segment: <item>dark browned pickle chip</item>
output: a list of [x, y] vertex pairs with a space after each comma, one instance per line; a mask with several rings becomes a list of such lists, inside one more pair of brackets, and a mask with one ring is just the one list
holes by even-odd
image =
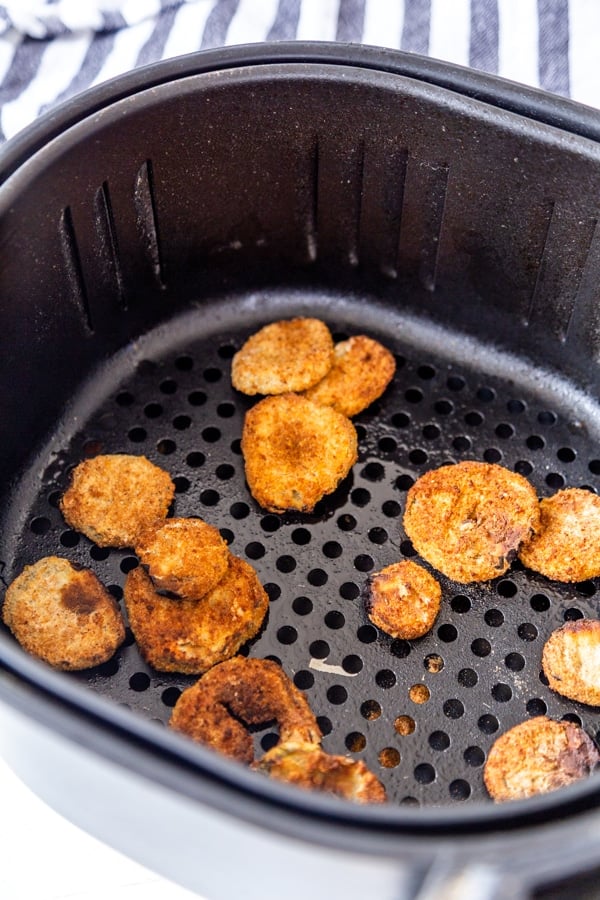
[[156, 528], [144, 533], [137, 542], [135, 550], [151, 578], [156, 590], [192, 600], [201, 598], [219, 582], [227, 572], [230, 556], [228, 547], [217, 528], [198, 518], [176, 518], [168, 518]]
[[354, 760], [348, 757], [326, 753], [318, 746], [306, 743], [288, 742], [279, 744], [267, 752], [254, 766], [256, 770], [273, 778], [287, 782], [301, 788], [321, 790], [358, 803], [383, 803], [387, 799], [383, 785], [361, 760]]
[[311, 512], [322, 497], [332, 492], [347, 475], [357, 458], [357, 437], [355, 428], [349, 419], [327, 406], [323, 406], [293, 392], [275, 397], [267, 397], [249, 410], [245, 418], [241, 445], [245, 463], [246, 478], [253, 497], [264, 509], [277, 513], [292, 510]]
[[51, 556], [43, 558], [34, 564], [26, 567], [7, 589], [2, 612], [4, 621], [24, 649], [58, 669], [67, 670], [81, 670], [102, 664], [110, 659], [125, 639], [125, 627], [118, 605], [93, 572], [86, 569], [77, 569], [66, 559]]
[[233, 357], [231, 375], [233, 386], [238, 390], [249, 395], [262, 394], [270, 395], [305, 390], [320, 381], [331, 368], [334, 358], [333, 340], [326, 324], [317, 318], [298, 318], [270, 323], [251, 336]]
[[386, 567], [370, 578], [367, 610], [370, 620], [383, 631], [395, 638], [410, 640], [424, 636], [432, 627], [440, 610], [442, 592], [438, 581], [422, 566], [410, 560], [404, 560]]
[[151, 579], [141, 567], [134, 568], [128, 575], [125, 583], [124, 598], [132, 631], [144, 659], [154, 668], [160, 671], [188, 674], [199, 674], [237, 653], [241, 646], [258, 633], [265, 617], [268, 606], [268, 597], [253, 567], [244, 560], [231, 556], [229, 566], [225, 575], [214, 588], [198, 600], [177, 599], [157, 593]]
[[[363, 762], [326, 753], [320, 746], [322, 736], [315, 717], [303, 693], [296, 687], [280, 666], [269, 660], [235, 657], [211, 669], [194, 685], [182, 692], [174, 708], [169, 724], [175, 730], [236, 761], [250, 765], [259, 772], [300, 787], [323, 791], [360, 803], [380, 803], [386, 800], [385, 789]], [[255, 764], [253, 741], [249, 727], [267, 724], [274, 719], [278, 724], [280, 741]]]
[[590, 491], [579, 488], [568, 488], [540, 501], [540, 518], [530, 539], [525, 541], [520, 550], [519, 557], [525, 566], [551, 579], [563, 582], [577, 582], [587, 580], [600, 575], [600, 497]]
[[408, 491], [403, 525], [416, 551], [433, 566], [448, 577], [460, 583], [484, 581], [504, 574], [512, 563], [522, 542], [528, 539], [539, 522], [539, 503], [532, 485], [522, 476], [499, 465], [472, 461], [466, 461], [429, 471], [419, 478]]
[[152, 463], [146, 457], [123, 454], [109, 454], [97, 456], [79, 463], [73, 471], [70, 485], [60, 501], [60, 509], [67, 523], [74, 529], [82, 533], [99, 546], [108, 547], [134, 547], [142, 533], [156, 526], [166, 517], [175, 492], [175, 485], [168, 473]]
[[177, 731], [235, 760], [249, 764], [254, 760], [253, 739], [246, 727], [278, 721], [281, 742], [320, 743], [321, 734], [315, 718], [303, 693], [296, 687], [279, 665], [272, 661], [238, 656], [211, 669], [194, 685], [182, 692], [173, 710], [169, 725]]
[[355, 416], [369, 406], [382, 395], [395, 373], [396, 363], [393, 354], [379, 342], [364, 335], [357, 335], [335, 345], [333, 366], [320, 382], [306, 391], [304, 395], [316, 402], [329, 406], [349, 417]]
[[600, 621], [583, 618], [575, 621], [569, 621], [551, 634], [544, 646], [542, 656], [542, 667], [551, 689], [572, 700], [594, 706], [600, 706]]
[[600, 762], [600, 755], [594, 743], [582, 728], [571, 722], [557, 722], [543, 715], [524, 722], [510, 729], [497, 739], [490, 750], [484, 769], [484, 783], [491, 797], [496, 801], [518, 800], [553, 791], [589, 776]]

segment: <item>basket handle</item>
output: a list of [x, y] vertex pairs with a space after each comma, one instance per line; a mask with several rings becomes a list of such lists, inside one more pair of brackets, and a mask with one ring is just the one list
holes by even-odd
[[531, 893], [520, 879], [506, 870], [502, 871], [488, 863], [473, 863], [461, 866], [455, 859], [439, 858], [427, 871], [409, 900], [527, 900]]

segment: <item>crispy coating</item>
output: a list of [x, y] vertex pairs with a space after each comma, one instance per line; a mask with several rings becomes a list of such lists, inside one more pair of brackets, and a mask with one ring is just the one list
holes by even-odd
[[151, 666], [160, 671], [190, 674], [199, 674], [234, 655], [244, 643], [258, 633], [268, 609], [268, 596], [260, 583], [253, 567], [243, 560], [232, 556], [227, 572], [220, 582], [200, 600], [173, 599], [157, 593], [151, 580], [142, 567], [137, 567], [128, 574], [125, 585], [124, 597], [131, 628], [142, 655]]
[[228, 570], [230, 555], [228, 546], [217, 529], [199, 518], [168, 518], [156, 528], [142, 535], [135, 548], [141, 562], [148, 572], [157, 591], [186, 599], [199, 599], [218, 584]]
[[553, 791], [590, 775], [600, 761], [600, 754], [590, 737], [578, 726], [571, 722], [557, 722], [542, 715], [526, 721], [510, 729], [497, 739], [490, 750], [484, 769], [484, 783], [491, 797], [496, 801], [523, 799], [534, 795]]
[[563, 582], [578, 582], [600, 575], [600, 497], [586, 489], [568, 488], [540, 501], [540, 519], [534, 530], [534, 535], [521, 546], [519, 556], [524, 565], [549, 578]]
[[7, 589], [3, 609], [3, 620], [26, 651], [44, 660], [53, 667], [64, 670], [81, 670], [102, 664], [112, 657], [125, 638], [125, 628], [119, 607], [112, 596], [89, 569], [76, 569], [67, 559], [52, 556], [43, 558], [34, 564], [26, 567]]
[[105, 547], [133, 547], [142, 533], [159, 524], [166, 516], [175, 492], [175, 486], [168, 473], [152, 463], [146, 457], [121, 454], [97, 456], [79, 463], [73, 471], [70, 485], [60, 501], [60, 509], [67, 523], [76, 530], [81, 532], [98, 545]]
[[570, 699], [593, 706], [600, 706], [600, 621], [583, 618], [575, 621], [569, 621], [551, 634], [543, 649], [542, 658], [542, 667], [551, 689]]
[[320, 382], [305, 392], [305, 396], [314, 401], [329, 406], [349, 417], [356, 415], [367, 407], [382, 395], [395, 373], [396, 363], [393, 354], [379, 342], [365, 335], [357, 335], [335, 345], [333, 366]]
[[383, 785], [367, 767], [363, 761], [356, 761], [348, 757], [326, 753], [317, 745], [308, 743], [288, 742], [280, 743], [266, 753], [254, 766], [256, 770], [276, 779], [285, 781], [302, 788], [320, 790], [359, 803], [382, 803], [387, 799]]
[[170, 727], [231, 758], [249, 764], [254, 758], [252, 737], [242, 722], [251, 725], [265, 724], [273, 719], [278, 721], [281, 742], [296, 741], [302, 743], [319, 744], [321, 737], [319, 727], [303, 693], [298, 690], [279, 665], [269, 660], [246, 658], [237, 656], [212, 668], [194, 685], [182, 692], [175, 706], [169, 723]]
[[245, 418], [242, 439], [242, 451], [244, 456], [247, 481], [252, 495], [262, 507], [272, 512], [280, 513], [290, 509], [310, 513], [322, 497], [332, 492], [349, 472], [357, 457], [357, 433], [349, 419], [329, 407], [319, 405], [298, 394], [289, 393], [274, 397], [265, 398], [248, 411]]
[[296, 318], [274, 322], [265, 326], [251, 336], [233, 357], [231, 375], [233, 387], [249, 395], [262, 394], [276, 394], [305, 390], [320, 381], [332, 367], [334, 358], [333, 340], [327, 326], [320, 320], [313, 318]]
[[367, 608], [369, 618], [378, 628], [395, 638], [411, 640], [421, 637], [431, 629], [440, 610], [442, 592], [438, 581], [423, 567], [408, 559], [388, 566], [371, 577]]
[[417, 552], [443, 574], [460, 583], [489, 580], [505, 573], [514, 559], [522, 542], [528, 539], [539, 520], [539, 504], [533, 487], [525, 478], [499, 465], [469, 461], [428, 471], [408, 491], [403, 525]]

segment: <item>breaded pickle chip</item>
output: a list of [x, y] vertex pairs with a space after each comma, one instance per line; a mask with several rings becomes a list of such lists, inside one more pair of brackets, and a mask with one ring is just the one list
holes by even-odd
[[244, 723], [249, 726], [277, 720], [281, 741], [297, 741], [303, 743], [319, 744], [322, 733], [303, 693], [297, 688], [278, 664], [269, 660], [246, 658], [238, 656], [212, 668], [194, 685], [183, 691], [178, 699], [169, 722], [170, 727], [231, 758], [246, 763], [251, 763], [254, 757], [253, 740]]
[[133, 547], [142, 533], [159, 524], [166, 516], [175, 492], [175, 486], [169, 474], [144, 457], [125, 454], [97, 455], [79, 463], [73, 471], [70, 485], [60, 501], [60, 509], [67, 523], [76, 530], [81, 532], [98, 545], [105, 547]]
[[278, 394], [305, 390], [320, 381], [332, 366], [334, 357], [332, 336], [324, 322], [314, 318], [296, 318], [274, 322], [267, 325], [251, 336], [233, 357], [231, 375], [233, 387], [249, 395], [262, 394]]
[[369, 619], [383, 631], [395, 638], [410, 640], [422, 637], [431, 629], [440, 610], [442, 592], [438, 581], [423, 567], [409, 560], [405, 560], [387, 566], [370, 578], [370, 589], [367, 605]]
[[379, 342], [365, 335], [357, 335], [335, 345], [333, 367], [319, 383], [305, 392], [305, 396], [314, 401], [329, 406], [349, 417], [356, 415], [367, 407], [382, 395], [395, 373], [396, 363], [393, 354]]
[[469, 461], [430, 470], [419, 478], [408, 491], [404, 519], [404, 527], [416, 551], [433, 566], [448, 577], [460, 583], [489, 580], [505, 573], [514, 559], [522, 542], [528, 539], [539, 522], [539, 503], [533, 487], [525, 478], [499, 465]]
[[574, 582], [583, 581], [600, 575], [600, 497], [586, 489], [568, 488], [540, 501], [540, 519], [534, 530], [534, 535], [521, 546], [519, 556], [524, 565], [549, 578], [563, 582]]
[[497, 739], [490, 750], [484, 769], [484, 783], [491, 797], [496, 801], [516, 800], [556, 790], [590, 775], [600, 761], [598, 750], [589, 736], [577, 725], [571, 722], [557, 722], [542, 715], [526, 721], [510, 729]]
[[575, 701], [594, 706], [600, 706], [600, 621], [583, 618], [575, 621], [569, 621], [551, 634], [543, 649], [542, 658], [542, 667], [551, 689], [564, 696]]
[[112, 657], [125, 638], [125, 629], [119, 606], [91, 570], [75, 568], [67, 559], [52, 556], [43, 558], [34, 564], [26, 567], [7, 589], [3, 609], [3, 620], [26, 651], [42, 659], [54, 667], [63, 670], [82, 670], [104, 663]]
[[381, 803], [386, 801], [386, 794], [383, 785], [361, 760], [354, 760], [345, 756], [328, 754], [315, 744], [289, 742], [278, 744], [267, 752], [254, 766], [256, 770], [276, 779], [288, 782], [302, 788], [324, 791], [358, 803]]
[[228, 546], [216, 528], [198, 518], [168, 518], [156, 528], [142, 535], [135, 548], [141, 562], [148, 572], [157, 591], [192, 600], [200, 598], [217, 585], [227, 571], [230, 557]]
[[141, 566], [134, 569], [127, 576], [124, 592], [124, 597], [131, 628], [142, 655], [149, 664], [160, 671], [188, 674], [199, 674], [234, 655], [245, 642], [256, 635], [260, 629], [268, 608], [268, 597], [252, 566], [232, 555], [227, 573], [215, 587], [199, 600], [177, 600], [157, 593], [150, 579]]
[[278, 513], [288, 510], [310, 512], [324, 495], [331, 493], [349, 472], [357, 457], [357, 433], [349, 419], [329, 407], [320, 405], [296, 394], [284, 394], [279, 396], [265, 398], [247, 412], [242, 435], [242, 451], [244, 456], [247, 481], [253, 496], [264, 509]]

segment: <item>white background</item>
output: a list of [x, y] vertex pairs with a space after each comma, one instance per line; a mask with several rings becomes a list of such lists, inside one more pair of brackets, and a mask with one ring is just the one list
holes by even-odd
[[198, 896], [159, 877], [86, 834], [49, 808], [18, 779], [4, 761], [0, 759], [0, 899], [5, 900], [198, 900]]

